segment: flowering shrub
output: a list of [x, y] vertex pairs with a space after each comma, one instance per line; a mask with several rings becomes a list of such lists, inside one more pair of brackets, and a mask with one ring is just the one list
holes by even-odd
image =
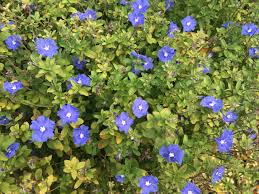
[[252, 193], [256, 185], [257, 173], [257, 155], [256, 151], [257, 137], [256, 106], [258, 102], [256, 96], [258, 76], [259, 36], [257, 2], [252, 0], [230, 1], [194, 0], [190, 1], [156, 0], [106, 0], [102, 1], [88, 0], [2, 0], [0, 8], [0, 94], [0, 193], [143, 193], [181, 193], [186, 194], [209, 193]]

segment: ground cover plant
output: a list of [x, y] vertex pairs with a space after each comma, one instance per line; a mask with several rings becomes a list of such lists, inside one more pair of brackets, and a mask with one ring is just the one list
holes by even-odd
[[158, 193], [165, 194], [178, 193], [187, 194], [210, 193], [256, 193], [258, 174], [257, 170], [258, 148], [257, 129], [259, 34], [259, 9], [258, 2], [251, 0], [194, 0], [190, 1], [172, 0], [37, 0], [0, 0], [0, 187], [0, 193], [81, 193], [119, 193], [138, 194]]

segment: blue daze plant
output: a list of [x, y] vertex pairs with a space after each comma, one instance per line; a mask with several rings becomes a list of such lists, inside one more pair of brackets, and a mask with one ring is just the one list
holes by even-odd
[[60, 117], [62, 125], [64, 125], [68, 123], [76, 123], [79, 117], [80, 112], [79, 111], [77, 108], [69, 104], [66, 104], [65, 106], [64, 104], [58, 112], [58, 116]]
[[40, 38], [36, 40], [36, 47], [38, 54], [42, 55], [43, 56], [51, 58], [58, 53], [58, 48], [56, 43], [54, 39], [49, 38], [43, 39], [45, 38]]
[[72, 86], [71, 81], [73, 81], [78, 85], [86, 86], [90, 86], [91, 80], [89, 77], [84, 74], [79, 74], [75, 77], [72, 77], [69, 79], [70, 83], [69, 83], [68, 88], [69, 90]]
[[182, 25], [183, 27], [183, 31], [185, 32], [189, 32], [194, 31], [197, 24], [197, 21], [191, 16], [186, 16], [185, 18], [181, 20]]
[[207, 97], [203, 97], [200, 103], [201, 106], [204, 107], [209, 108], [213, 110], [213, 112], [219, 112], [223, 107], [223, 103], [221, 99], [216, 99], [212, 96], [205, 96]]
[[218, 146], [218, 150], [219, 152], [223, 152], [224, 153], [229, 152], [233, 145], [233, 137], [234, 135], [232, 131], [227, 129], [224, 129], [224, 131], [221, 135], [221, 136], [215, 139]]
[[125, 178], [125, 176], [123, 175], [116, 175], [115, 177], [117, 182], [122, 183], [124, 182]]
[[161, 48], [158, 52], [158, 57], [160, 61], [165, 62], [171, 62], [175, 54], [175, 49], [172, 48], [168, 46], [165, 46]]
[[201, 192], [201, 191], [194, 183], [190, 182], [189, 181], [181, 191], [182, 194], [200, 194]]
[[4, 82], [3, 89], [12, 95], [16, 94], [15, 93], [23, 88], [23, 86], [22, 82], [18, 81], [15, 81], [11, 82]]
[[14, 142], [16, 143], [11, 143], [13, 144], [9, 145], [6, 151], [5, 155], [7, 158], [11, 158], [14, 157], [14, 156], [20, 147], [20, 143]]
[[0, 116], [0, 125], [7, 125], [10, 121], [6, 116]]
[[5, 41], [5, 43], [8, 49], [15, 51], [21, 46], [22, 41], [22, 37], [19, 35], [10, 35]]
[[222, 118], [225, 123], [229, 123], [234, 122], [238, 119], [238, 115], [235, 113], [231, 111], [229, 111], [225, 114], [223, 114], [223, 118]]
[[115, 121], [116, 126], [117, 126], [119, 131], [126, 133], [128, 133], [128, 131], [131, 126], [134, 122], [134, 120], [130, 117], [128, 113], [124, 112], [121, 112], [120, 115], [116, 116]]
[[32, 136], [32, 140], [35, 142], [45, 142], [49, 139], [53, 138], [54, 136], [54, 134], [55, 122], [44, 116], [40, 116], [35, 120], [33, 120], [30, 126], [30, 127], [33, 131]]
[[149, 106], [147, 102], [140, 97], [138, 97], [133, 103], [132, 110], [134, 114], [137, 118], [140, 118], [147, 115], [148, 114], [148, 110]]
[[153, 192], [157, 192], [158, 190], [158, 181], [157, 177], [150, 175], [146, 176], [144, 176], [140, 178], [139, 182], [139, 186], [141, 189], [141, 194], [148, 194]]
[[75, 128], [73, 131], [73, 137], [75, 145], [80, 146], [86, 144], [87, 140], [88, 141], [90, 137], [89, 127], [84, 125], [81, 125], [79, 128]]
[[175, 162], [179, 165], [183, 164], [182, 163], [182, 162], [184, 155], [184, 151], [180, 149], [180, 147], [179, 146], [174, 144], [170, 144], [168, 147], [164, 146], [161, 147], [159, 153], [167, 162]]
[[221, 180], [223, 176], [225, 171], [225, 167], [223, 166], [219, 166], [221, 167], [216, 168], [213, 170], [211, 182], [214, 183], [215, 183]]

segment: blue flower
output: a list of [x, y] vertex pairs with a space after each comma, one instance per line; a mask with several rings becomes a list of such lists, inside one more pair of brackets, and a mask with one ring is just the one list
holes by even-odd
[[68, 86], [68, 88], [69, 90], [72, 86], [71, 81], [73, 81], [78, 85], [86, 86], [90, 86], [91, 79], [87, 76], [84, 74], [78, 74], [77, 77], [72, 77], [69, 79], [70, 83]]
[[120, 4], [124, 6], [128, 4], [129, 3], [125, 0], [121, 0], [120, 3]]
[[90, 20], [96, 20], [97, 16], [96, 17], [96, 12], [95, 11], [91, 9], [87, 9], [85, 12], [85, 17]]
[[234, 24], [234, 22], [230, 21], [227, 22], [223, 24], [222, 23], [222, 27], [227, 28], [232, 24]]
[[40, 38], [36, 40], [36, 46], [38, 54], [42, 55], [43, 56], [51, 58], [58, 53], [58, 48], [55, 41], [52, 39], [48, 38], [44, 39], [46, 38]]
[[174, 4], [175, 3], [174, 0], [165, 0], [165, 7], [166, 11], [169, 11], [170, 9]]
[[73, 135], [74, 143], [75, 145], [80, 146], [86, 144], [87, 140], [88, 141], [90, 137], [89, 127], [84, 125], [82, 125], [78, 128], [75, 128], [73, 131]]
[[153, 69], [153, 59], [149, 57], [145, 56], [140, 56], [140, 60], [141, 58], [143, 62], [142, 65], [145, 71], [146, 70], [147, 71]]
[[182, 194], [200, 194], [201, 192], [201, 191], [194, 183], [188, 182], [186, 185], [181, 191]]
[[210, 68], [206, 66], [205, 65], [202, 72], [205, 74], [210, 73]]
[[133, 2], [131, 6], [134, 11], [134, 12], [138, 13], [142, 13], [146, 12], [149, 7], [150, 4], [149, 4], [148, 0], [135, 0], [137, 1]]
[[253, 23], [249, 23], [242, 26], [242, 35], [245, 36], [252, 36], [256, 33], [257, 29], [257, 26]]
[[61, 119], [62, 125], [65, 125], [67, 123], [72, 123], [70, 122], [76, 123], [79, 117], [79, 113], [80, 114], [78, 109], [73, 106], [69, 104], [65, 104], [67, 105], [63, 105], [61, 109], [58, 111], [58, 115]]
[[130, 22], [131, 22], [133, 26], [143, 25], [144, 23], [144, 15], [142, 13], [134, 12], [129, 14], [128, 13], [128, 18]]
[[15, 82], [4, 82], [3, 89], [13, 95], [15, 93], [23, 88], [23, 86], [22, 82], [18, 81], [13, 81]]
[[7, 158], [12, 158], [16, 153], [20, 146], [20, 144], [16, 142], [12, 144], [8, 147], [6, 152], [5, 155]]
[[225, 129], [224, 130], [224, 131], [221, 136], [215, 139], [218, 146], [218, 151], [221, 152], [229, 152], [232, 147], [233, 143], [233, 132], [229, 130]]
[[5, 116], [0, 116], [0, 125], [5, 125], [9, 123], [11, 121]]
[[161, 48], [158, 52], [158, 59], [159, 57], [160, 61], [165, 62], [172, 61], [173, 58], [175, 54], [175, 50], [172, 48], [168, 46], [165, 46]]
[[214, 170], [212, 174], [212, 178], [211, 182], [214, 183], [215, 183], [222, 179], [222, 178], [224, 174], [225, 170], [224, 166], [221, 166], [215, 169]]
[[135, 98], [134, 104], [133, 102], [132, 110], [134, 114], [137, 118], [140, 118], [147, 115], [148, 114], [148, 110], [149, 106], [147, 102], [140, 97], [139, 96], [136, 100]]
[[87, 16], [86, 15], [86, 14], [79, 11], [78, 11], [70, 16], [73, 18], [78, 17], [80, 21], [81, 21], [85, 20]]
[[79, 61], [81, 60], [77, 57], [73, 56], [72, 59], [72, 61], [75, 67], [80, 70], [84, 70], [83, 69], [86, 64], [86, 61], [85, 60]]
[[4, 28], [6, 26], [2, 23], [0, 23], [0, 30]]
[[120, 131], [126, 133], [128, 133], [129, 128], [130, 128], [134, 121], [131, 117], [129, 117], [128, 113], [124, 112], [123, 112], [115, 118], [115, 123], [119, 130]]
[[164, 146], [160, 148], [159, 154], [168, 162], [175, 162], [179, 165], [183, 164], [182, 163], [183, 157], [184, 155], [184, 151], [180, 149], [180, 147], [179, 146], [174, 144], [170, 144], [168, 147]]
[[249, 56], [253, 58], [259, 58], [259, 47], [255, 48], [254, 46], [254, 48], [250, 48], [249, 51]]
[[196, 20], [191, 16], [188, 16], [183, 19], [181, 21], [183, 27], [183, 31], [186, 32], [190, 32], [194, 30], [195, 30], [195, 28], [197, 24]]
[[13, 50], [13, 51], [17, 50], [19, 46], [21, 46], [22, 39], [21, 36], [17, 35], [10, 35], [5, 41], [5, 43], [8, 49]]
[[257, 135], [256, 133], [252, 133], [254, 134], [250, 134], [249, 137], [249, 138], [253, 140], [254, 139], [256, 139]]
[[222, 100], [218, 99], [216, 99], [212, 96], [207, 96], [203, 98], [200, 104], [202, 106], [207, 108], [211, 108], [213, 111], [214, 112], [218, 112], [223, 108], [223, 104]]
[[174, 38], [174, 32], [179, 31], [179, 29], [177, 25], [178, 24], [173, 23], [175, 22], [170, 22], [169, 29], [168, 30], [168, 34], [167, 34], [170, 38]]
[[115, 177], [117, 182], [123, 183], [125, 178], [125, 176], [123, 175], [116, 175]]
[[132, 72], [137, 75], [139, 75], [141, 72], [141, 70], [134, 67], [136, 66], [132, 65]]
[[44, 116], [40, 116], [35, 120], [31, 122], [30, 128], [33, 130], [32, 139], [35, 142], [45, 142], [49, 139], [53, 137], [54, 135], [55, 122]]
[[225, 123], [229, 123], [234, 122], [237, 120], [238, 116], [238, 115], [231, 111], [228, 111], [225, 116], [223, 113], [223, 120]]
[[146, 176], [143, 176], [139, 181], [139, 186], [142, 190], [141, 194], [149, 194], [151, 192], [157, 192], [158, 190], [158, 181], [157, 177], [150, 175]]

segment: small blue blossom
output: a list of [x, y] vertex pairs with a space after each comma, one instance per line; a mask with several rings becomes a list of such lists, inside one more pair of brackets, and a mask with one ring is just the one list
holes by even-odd
[[223, 107], [223, 103], [222, 100], [218, 99], [216, 99], [212, 96], [207, 96], [203, 98], [202, 99], [202, 100], [200, 104], [201, 106], [212, 109], [214, 113], [215, 112], [219, 112]]
[[145, 71], [146, 70], [147, 71], [153, 69], [153, 59], [149, 57], [141, 55], [140, 58], [140, 60], [141, 58], [143, 62], [142, 65]]
[[134, 64], [132, 67], [132, 72], [137, 75], [140, 75], [141, 71], [140, 69], [135, 68]]
[[223, 24], [222, 23], [222, 27], [227, 28], [232, 24], [234, 24], [234, 22], [230, 21], [227, 22]]
[[20, 146], [20, 144], [16, 142], [12, 144], [7, 148], [5, 155], [7, 158], [12, 158], [16, 153]]
[[80, 70], [84, 70], [83, 69], [86, 64], [86, 61], [85, 60], [81, 60], [77, 57], [73, 56], [72, 59], [72, 61], [75, 67]]
[[175, 50], [172, 48], [168, 46], [165, 46], [161, 48], [158, 52], [158, 59], [159, 57], [160, 61], [165, 62], [172, 61], [173, 58], [175, 54]]
[[4, 82], [3, 89], [13, 95], [14, 94], [18, 91], [22, 89], [23, 87], [23, 86], [22, 82], [18, 81], [13, 81], [15, 82]]
[[249, 137], [249, 138], [253, 140], [254, 139], [256, 139], [257, 135], [256, 133], [252, 133], [254, 134], [250, 134]]
[[165, 0], [165, 7], [166, 11], [169, 11], [170, 9], [174, 4], [175, 3], [174, 0]]
[[5, 41], [5, 43], [8, 49], [12, 50], [14, 51], [18, 49], [19, 46], [20, 48], [22, 40], [21, 36], [17, 35], [10, 35]]
[[134, 120], [127, 114], [129, 113], [123, 112], [115, 118], [115, 123], [119, 130], [120, 131], [126, 133], [128, 133], [128, 131], [131, 126], [134, 122]]
[[90, 20], [96, 20], [97, 16], [96, 17], [96, 12], [95, 11], [91, 9], [87, 9], [85, 12], [85, 17]]
[[137, 0], [131, 4], [131, 6], [134, 11], [134, 12], [139, 13], [145, 13], [149, 7], [150, 5], [148, 1], [149, 0]]
[[204, 74], [210, 73], [210, 68], [206, 66], [205, 65], [202, 71]]
[[229, 152], [232, 147], [233, 143], [233, 132], [229, 130], [225, 129], [221, 136], [215, 139], [217, 144], [218, 144], [218, 151], [221, 152]]
[[86, 14], [79, 11], [78, 11], [70, 16], [73, 18], [78, 17], [80, 21], [81, 21], [85, 20], [87, 16], [86, 15]]
[[61, 109], [58, 111], [58, 115], [60, 118], [63, 126], [64, 125], [67, 123], [72, 123], [70, 122], [76, 123], [79, 117], [79, 110], [75, 107], [69, 104], [65, 104], [67, 105], [63, 105]]
[[117, 182], [123, 183], [125, 178], [125, 176], [123, 175], [116, 175], [115, 177]]
[[89, 77], [84, 74], [78, 74], [77, 77], [72, 77], [69, 79], [70, 83], [68, 86], [68, 88], [69, 90], [72, 86], [71, 81], [73, 81], [78, 85], [86, 86], [90, 86], [91, 80]]
[[250, 48], [249, 51], [249, 55], [250, 57], [258, 59], [259, 57], [259, 47], [253, 47], [255, 48]]
[[4, 28], [6, 26], [2, 23], [0, 23], [0, 30]]
[[150, 175], [146, 176], [143, 176], [139, 181], [139, 187], [142, 189], [141, 194], [148, 194], [152, 192], [157, 192], [158, 190], [158, 181], [157, 177]]
[[183, 19], [181, 21], [183, 27], [183, 31], [185, 32], [189, 32], [194, 31], [197, 24], [196, 20], [191, 16], [188, 16]]
[[13, 25], [15, 22], [11, 20], [9, 20], [8, 24], [11, 25]]
[[51, 58], [58, 53], [58, 48], [56, 42], [52, 39], [48, 38], [44, 39], [46, 38], [40, 38], [36, 40], [36, 47], [38, 54], [42, 55], [43, 56]]
[[179, 146], [174, 144], [170, 144], [168, 147], [164, 146], [160, 148], [159, 154], [168, 162], [175, 162], [179, 165], [183, 164], [182, 163], [183, 157], [184, 155], [184, 151], [180, 149], [180, 147]]
[[224, 115], [223, 113], [223, 120], [225, 123], [229, 123], [234, 122], [237, 120], [238, 116], [237, 114], [231, 111], [229, 111]]
[[182, 194], [200, 194], [201, 192], [201, 191], [194, 183], [188, 182], [185, 186], [181, 191]]
[[55, 122], [44, 116], [40, 116], [35, 120], [33, 120], [30, 126], [31, 129], [33, 130], [32, 139], [35, 142], [46, 142], [48, 139], [53, 138], [54, 134]]
[[242, 26], [242, 35], [245, 36], [252, 36], [256, 33], [257, 29], [257, 26], [253, 23], [249, 23]]
[[0, 116], [0, 125], [7, 125], [10, 121], [6, 116]]
[[178, 24], [173, 23], [175, 22], [170, 22], [169, 29], [168, 30], [168, 34], [167, 34], [170, 38], [174, 38], [174, 33], [178, 31], [179, 31], [179, 29], [177, 25]]
[[208, 58], [212, 58], [214, 55], [214, 53], [213, 52], [209, 52], [208, 57]]
[[129, 3], [125, 0], [121, 0], [120, 3], [120, 4], [124, 6], [128, 4]]
[[147, 102], [140, 97], [139, 96], [136, 100], [135, 98], [134, 104], [133, 102], [132, 110], [134, 114], [137, 118], [140, 118], [147, 115], [148, 114], [148, 110], [149, 106]]
[[224, 174], [225, 170], [224, 166], [221, 166], [215, 169], [214, 170], [212, 174], [212, 177], [211, 182], [214, 183], [215, 183], [222, 179], [222, 178]]
[[75, 128], [73, 131], [73, 135], [74, 143], [75, 145], [80, 146], [86, 144], [87, 140], [88, 141], [90, 137], [89, 127], [84, 125], [82, 125], [78, 128]]
[[143, 25], [144, 23], [144, 15], [142, 13], [134, 12], [129, 14], [128, 13], [128, 18], [130, 22], [131, 22], [133, 26]]

